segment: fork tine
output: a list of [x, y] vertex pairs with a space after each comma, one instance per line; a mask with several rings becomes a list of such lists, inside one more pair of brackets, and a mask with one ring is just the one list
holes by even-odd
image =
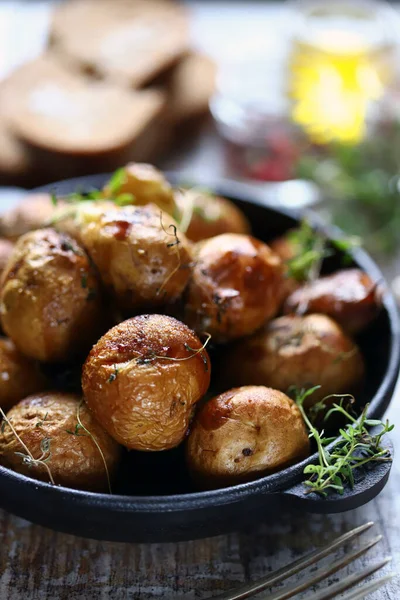
[[295, 561], [290, 565], [282, 568], [267, 576], [262, 578], [251, 584], [245, 584], [233, 590], [224, 593], [213, 598], [213, 600], [242, 600], [260, 592], [267, 588], [277, 584], [286, 579], [299, 572], [328, 555], [349, 541], [355, 538], [371, 528], [375, 524], [372, 522], [368, 522], [347, 532], [335, 540]]
[[359, 588], [350, 592], [344, 596], [343, 596], [342, 600], [362, 600], [369, 594], [379, 589], [387, 583], [397, 575], [394, 571], [386, 575], [371, 582], [367, 583]]
[[[391, 557], [386, 557], [380, 561], [372, 564], [363, 570], [353, 574], [333, 585], [313, 595], [313, 600], [328, 600], [336, 598], [338, 594], [343, 592], [354, 586], [359, 582], [365, 580], [368, 576], [382, 568], [391, 561]], [[357, 592], [360, 590], [354, 590]]]
[[261, 597], [260, 600], [286, 600], [307, 589], [340, 570], [355, 560], [370, 549], [382, 539], [382, 534], [365, 543], [351, 553], [330, 564], [329, 566], [319, 568], [313, 575], [312, 579], [307, 579], [307, 581], [293, 585], [271, 595]]

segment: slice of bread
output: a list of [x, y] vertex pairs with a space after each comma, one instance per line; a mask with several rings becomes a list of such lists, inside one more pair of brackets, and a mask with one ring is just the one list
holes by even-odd
[[10, 127], [19, 138], [31, 146], [58, 154], [79, 157], [96, 157], [107, 156], [130, 147], [146, 128], [161, 112], [165, 103], [164, 94], [159, 90], [134, 91], [121, 89], [109, 83], [88, 80], [65, 69], [49, 56], [43, 56], [35, 61], [25, 64], [11, 75], [8, 81], [5, 97], [6, 110]]
[[138, 88], [148, 83], [179, 60], [188, 49], [188, 22], [185, 10], [180, 5], [163, 0], [73, 0], [61, 4], [55, 8], [51, 22], [49, 43], [53, 51], [71, 64], [79, 65], [81, 69], [118, 84]]
[[185, 121], [199, 117], [208, 112], [209, 102], [215, 90], [216, 66], [214, 62], [208, 57], [204, 55], [192, 52], [179, 62], [172, 71], [167, 83], [168, 95], [168, 110], [170, 117], [174, 124], [180, 124]]

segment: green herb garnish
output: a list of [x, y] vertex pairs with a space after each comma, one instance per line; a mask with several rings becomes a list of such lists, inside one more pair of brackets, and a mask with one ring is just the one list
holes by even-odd
[[366, 247], [375, 252], [394, 253], [400, 245], [400, 121], [380, 125], [377, 130], [360, 144], [353, 146], [345, 144], [332, 144], [318, 151], [302, 156], [297, 166], [297, 177], [314, 181], [321, 189], [326, 199], [330, 201], [329, 208], [334, 223], [348, 233], [362, 237]]
[[114, 365], [114, 370], [111, 374], [108, 380], [108, 383], [112, 383], [113, 382], [117, 379], [118, 373], [119, 372], [117, 367], [118, 366]]
[[286, 262], [288, 269], [288, 276], [293, 278], [300, 282], [309, 280], [319, 275], [320, 268], [323, 260], [333, 254], [333, 250], [329, 245], [343, 254], [342, 261], [345, 265], [352, 261], [351, 251], [355, 248], [360, 246], [360, 239], [355, 236], [344, 237], [328, 240], [321, 232], [315, 231], [307, 220], [303, 220], [299, 228], [289, 231], [287, 235], [288, 242], [293, 246], [294, 252], [294, 256]]
[[[341, 414], [349, 422], [346, 427], [339, 430], [341, 438], [332, 448], [326, 448], [335, 439], [325, 437], [323, 431], [319, 432], [312, 422], [304, 407], [304, 401], [321, 386], [317, 386], [308, 390], [301, 390], [293, 389], [295, 400], [309, 431], [317, 446], [318, 456], [318, 463], [305, 466], [304, 474], [311, 477], [304, 482], [308, 493], [315, 492], [325, 497], [331, 492], [344, 493], [345, 486], [354, 487], [354, 470], [373, 462], [391, 461], [391, 457], [389, 451], [381, 446], [382, 437], [387, 433], [393, 430], [394, 425], [384, 422], [367, 418], [368, 404], [358, 419], [351, 414], [344, 406], [343, 398], [350, 395], [342, 395], [340, 403], [334, 403], [327, 412], [324, 419], [326, 421], [334, 414]], [[318, 404], [317, 412], [326, 409], [326, 401], [330, 398], [340, 396], [331, 394]], [[380, 427], [379, 433], [370, 434], [369, 427]]]
[[111, 177], [107, 185], [109, 192], [112, 196], [116, 196], [119, 194], [121, 187], [125, 184], [127, 180], [127, 176], [125, 168], [120, 168], [115, 171]]

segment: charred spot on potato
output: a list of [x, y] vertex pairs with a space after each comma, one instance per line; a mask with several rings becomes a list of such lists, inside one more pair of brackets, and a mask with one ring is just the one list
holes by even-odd
[[242, 451], [243, 456], [247, 457], [252, 455], [253, 454], [253, 450], [250, 448], [244, 448]]

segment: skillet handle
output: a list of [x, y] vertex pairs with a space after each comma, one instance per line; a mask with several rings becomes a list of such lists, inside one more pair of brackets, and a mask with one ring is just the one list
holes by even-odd
[[315, 493], [305, 493], [306, 489], [303, 482], [299, 483], [292, 487], [278, 492], [282, 500], [292, 508], [298, 508], [305, 512], [326, 514], [343, 512], [355, 509], [367, 503], [374, 498], [382, 491], [388, 480], [392, 464], [393, 456], [393, 445], [387, 433], [382, 440], [381, 444], [383, 448], [389, 450], [392, 460], [383, 462], [371, 463], [370, 468], [362, 469], [362, 473], [357, 476], [357, 470], [355, 473], [355, 484], [352, 489], [347, 485], [343, 494], [331, 493], [327, 497], [323, 497]]

